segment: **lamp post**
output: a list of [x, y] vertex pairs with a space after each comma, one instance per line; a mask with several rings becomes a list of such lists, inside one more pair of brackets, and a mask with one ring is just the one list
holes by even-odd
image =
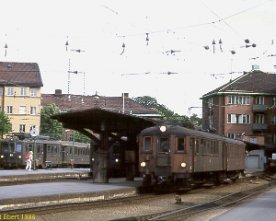
[[33, 165], [33, 169], [36, 170], [36, 158], [35, 160], [36, 152], [36, 144], [37, 132], [36, 128], [32, 126], [31, 129], [31, 136], [33, 140], [33, 163], [34, 161]]

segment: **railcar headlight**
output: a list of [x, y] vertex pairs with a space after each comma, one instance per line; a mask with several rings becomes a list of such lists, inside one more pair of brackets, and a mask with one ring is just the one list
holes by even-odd
[[166, 126], [162, 125], [161, 127], [160, 125], [160, 131], [164, 133], [164, 131], [165, 133], [167, 129]]
[[141, 162], [140, 165], [141, 167], [145, 167], [146, 166], [146, 162], [142, 161], [144, 162]]
[[117, 159], [116, 157], [115, 162], [118, 163], [119, 161], [118, 157]]
[[4, 158], [4, 155], [1, 155], [0, 157], [2, 158], [0, 159]]
[[23, 157], [20, 155], [17, 157], [20, 159]]
[[184, 168], [188, 165], [184, 162], [183, 162], [179, 165], [183, 168]]

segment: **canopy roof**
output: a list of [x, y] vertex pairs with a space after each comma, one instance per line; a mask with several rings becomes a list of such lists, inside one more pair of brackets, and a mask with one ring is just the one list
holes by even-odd
[[88, 129], [94, 131], [92, 132], [100, 133], [104, 131], [113, 132], [121, 134], [127, 136], [131, 134], [137, 134], [143, 129], [155, 125], [154, 121], [147, 119], [127, 114], [124, 114], [105, 110], [98, 108], [92, 108], [90, 109], [82, 110], [63, 113], [55, 115], [52, 118], [62, 122], [64, 127], [67, 128], [76, 130], [83, 131], [83, 129]]

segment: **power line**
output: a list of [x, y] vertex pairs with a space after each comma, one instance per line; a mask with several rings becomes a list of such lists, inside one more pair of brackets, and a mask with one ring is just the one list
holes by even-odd
[[[148, 34], [167, 33], [178, 30], [192, 28], [197, 28], [202, 26], [213, 25], [213, 24], [222, 22], [226, 23], [226, 25], [234, 31], [234, 29], [224, 20], [227, 20], [234, 17], [248, 12], [265, 4], [275, 0], [267, 0], [263, 2], [252, 6], [237, 12], [225, 17], [219, 17], [216, 13], [216, 16], [219, 18], [214, 20], [213, 21], [200, 23], [196, 24], [192, 24], [184, 26], [172, 28], [163, 29], [152, 31], [150, 31], [146, 32]], [[126, 35], [122, 35], [116, 34], [117, 37], [132, 37], [136, 36], [145, 35], [145, 32], [144, 32], [139, 33]], [[213, 13], [215, 13], [214, 11]]]

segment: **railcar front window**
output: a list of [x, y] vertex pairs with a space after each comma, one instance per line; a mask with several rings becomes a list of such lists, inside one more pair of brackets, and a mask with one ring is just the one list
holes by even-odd
[[168, 153], [169, 151], [169, 142], [168, 138], [160, 138], [160, 148], [159, 149], [160, 153]]
[[9, 151], [9, 144], [5, 142], [2, 144], [2, 148], [4, 153], [8, 153]]
[[144, 151], [150, 151], [152, 148], [152, 138], [150, 137], [144, 137], [143, 142]]

